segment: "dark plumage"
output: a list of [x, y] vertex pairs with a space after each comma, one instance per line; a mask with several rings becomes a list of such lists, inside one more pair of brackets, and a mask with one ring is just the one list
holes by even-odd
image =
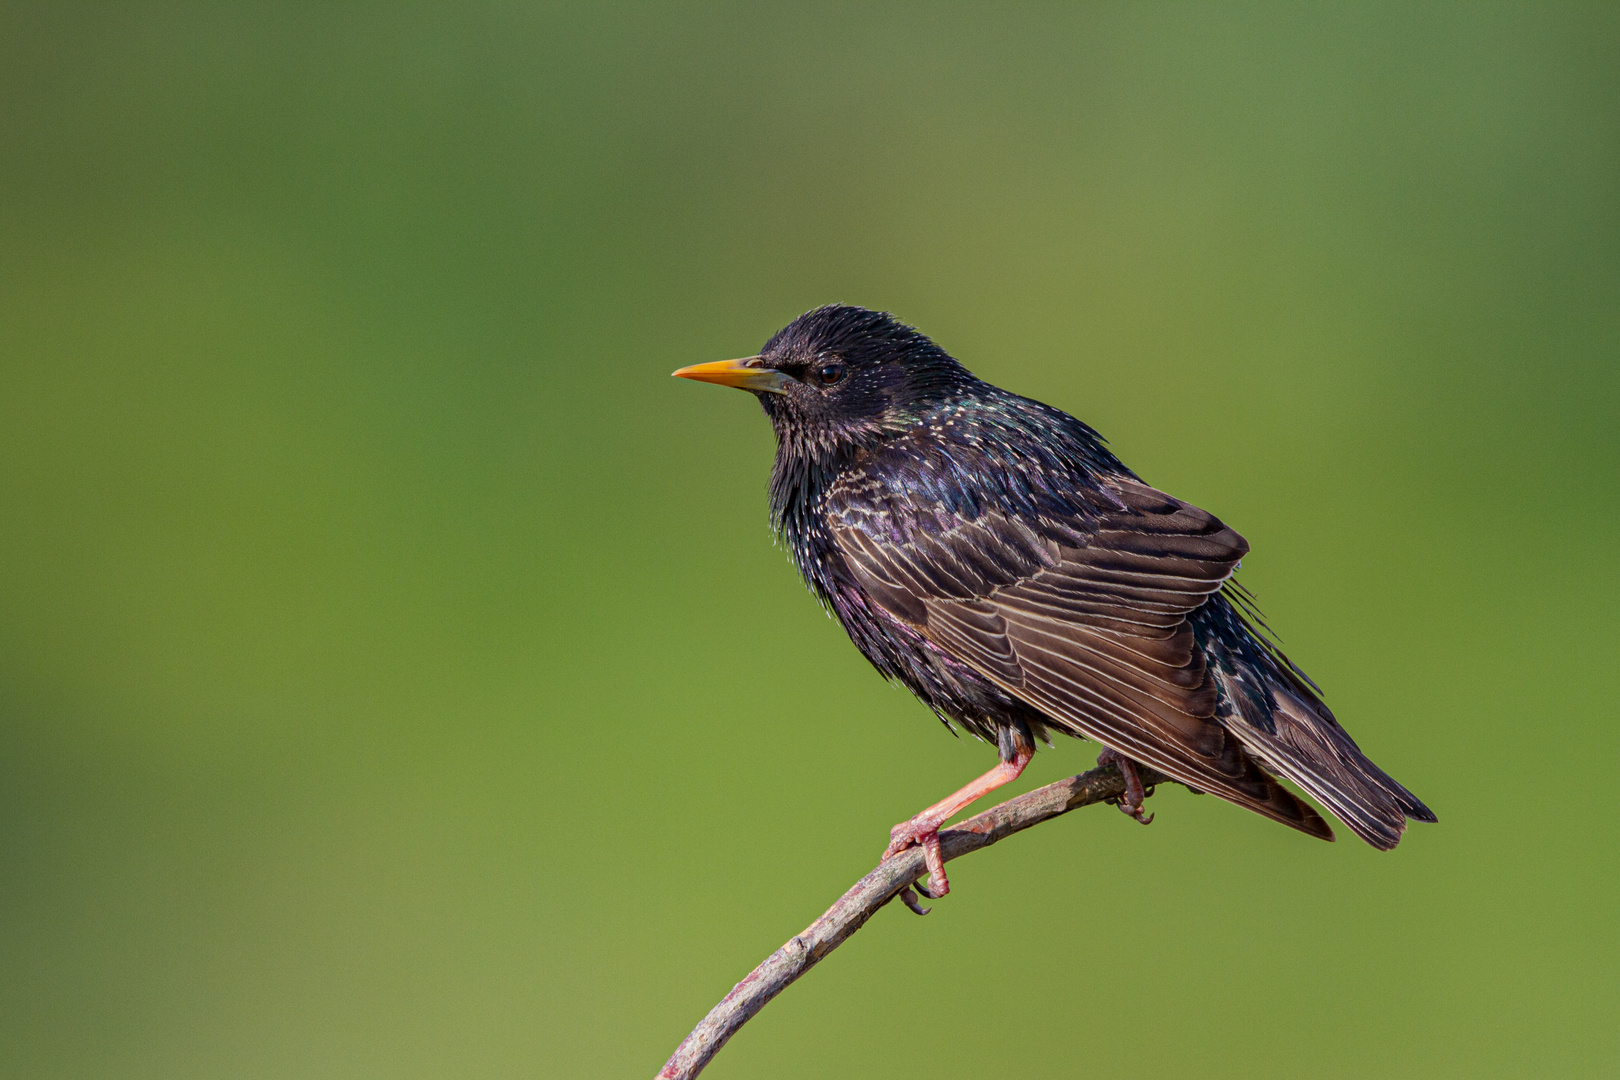
[[[1115, 458], [1095, 431], [1068, 414], [980, 381], [926, 336], [884, 314], [842, 305], [808, 311], [774, 336], [757, 358], [685, 369], [677, 374], [754, 390], [772, 423], [779, 444], [770, 486], [771, 518], [799, 571], [880, 673], [907, 686], [944, 720], [998, 745], [1003, 765], [958, 795], [969, 801], [1018, 774], [1038, 739], [1053, 731], [1094, 739], [1131, 761], [1326, 840], [1333, 834], [1318, 813], [1273, 778], [1290, 779], [1376, 848], [1395, 847], [1408, 819], [1435, 821], [1427, 807], [1363, 755], [1298, 669], [1254, 625], [1245, 595], [1230, 579], [1249, 545], [1214, 516], [1149, 487]], [[912, 843], [935, 844], [938, 825], [963, 802], [955, 796], [896, 828], [891, 852]]]

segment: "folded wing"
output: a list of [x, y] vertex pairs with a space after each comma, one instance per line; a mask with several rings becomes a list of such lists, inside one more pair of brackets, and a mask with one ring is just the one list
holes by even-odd
[[1187, 618], [1228, 580], [1248, 548], [1242, 537], [1208, 513], [1134, 481], [1119, 483], [1119, 506], [1085, 522], [1011, 518], [994, 510], [939, 531], [916, 530], [903, 542], [849, 523], [834, 528], [834, 536], [851, 572], [870, 598], [939, 647], [1074, 734], [1090, 738], [1169, 776], [1306, 832], [1331, 840], [1333, 832], [1316, 812], [1266, 774], [1236, 735], [1216, 720], [1218, 689]]

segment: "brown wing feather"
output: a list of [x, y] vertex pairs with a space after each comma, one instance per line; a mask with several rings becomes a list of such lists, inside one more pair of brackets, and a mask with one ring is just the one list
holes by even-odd
[[[1035, 631], [1003, 615], [1001, 634], [985, 628], [985, 615], [996, 616], [992, 604], [976, 604], [971, 617], [964, 603], [930, 603], [926, 635], [1014, 695], [1036, 707], [1057, 726], [1102, 743], [1173, 778], [1311, 834], [1331, 839], [1331, 830], [1318, 814], [1260, 769], [1244, 747], [1213, 719], [1215, 696], [1212, 678], [1200, 658], [1169, 677], [1149, 673], [1142, 654], [1113, 640], [1108, 632], [1074, 631], [1062, 636]], [[1191, 674], [1198, 681], [1192, 687], [1181, 685]]]
[[1331, 830], [1316, 812], [1277, 783], [1216, 719], [1216, 683], [1195, 643], [1185, 617], [1219, 590], [1248, 549], [1242, 537], [1205, 512], [1142, 485], [1126, 482], [1118, 492], [1126, 510], [1111, 514], [1083, 535], [1073, 528], [1053, 529], [1065, 542], [1050, 540], [1028, 526], [993, 513], [946, 533], [900, 545], [876, 540], [857, 527], [834, 531], [855, 577], [876, 601], [934, 643], [1074, 734], [1088, 737], [1176, 779], [1314, 835], [1332, 839]]

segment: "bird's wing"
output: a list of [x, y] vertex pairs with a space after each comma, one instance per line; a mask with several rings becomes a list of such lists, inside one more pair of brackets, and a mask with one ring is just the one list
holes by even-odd
[[833, 522], [833, 535], [854, 578], [874, 601], [943, 650], [1063, 726], [1185, 783], [1320, 837], [1333, 836], [1321, 817], [1265, 773], [1216, 719], [1217, 689], [1186, 618], [1228, 580], [1249, 547], [1242, 537], [1211, 515], [1138, 482], [1120, 480], [1117, 504], [1082, 522], [1010, 516], [994, 510], [944, 529], [882, 530], [858, 514]]

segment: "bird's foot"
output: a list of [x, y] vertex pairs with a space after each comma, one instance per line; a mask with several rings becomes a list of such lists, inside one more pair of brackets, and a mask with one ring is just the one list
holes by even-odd
[[[913, 886], [917, 892], [930, 899], [937, 899], [949, 893], [949, 883], [945, 872], [938, 833], [942, 820], [929, 815], [920, 815], [894, 827], [891, 831], [891, 840], [882, 858], [886, 860], [913, 846], [922, 847], [930, 883], [925, 887], [920, 881]], [[923, 914], [927, 911], [903, 895], [911, 909]]]
[[1120, 798], [1112, 800], [1122, 812], [1144, 825], [1151, 824], [1154, 815], [1143, 813], [1143, 801], [1153, 793], [1144, 787], [1137, 773], [1134, 762], [1112, 749], [1105, 749], [1097, 759], [1100, 766], [1112, 764], [1118, 769], [1125, 784], [1125, 792]]

